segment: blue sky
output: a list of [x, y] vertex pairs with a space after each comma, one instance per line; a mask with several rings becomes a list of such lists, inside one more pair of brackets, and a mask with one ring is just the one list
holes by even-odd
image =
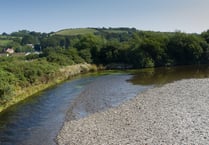
[[134, 27], [140, 30], [169, 31], [174, 31], [179, 30], [185, 32], [192, 33], [194, 32], [199, 33], [208, 29], [209, 29], [209, 0], [0, 0], [0, 33], [5, 32], [9, 33], [20, 30], [25, 29], [33, 31], [44, 32], [59, 31], [57, 30], [68, 28], [93, 27]]

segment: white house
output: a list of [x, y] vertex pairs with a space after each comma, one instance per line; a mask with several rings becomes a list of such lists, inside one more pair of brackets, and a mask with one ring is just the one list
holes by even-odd
[[13, 54], [14, 53], [14, 49], [10, 48], [7, 48], [6, 51], [6, 53], [11, 54]]

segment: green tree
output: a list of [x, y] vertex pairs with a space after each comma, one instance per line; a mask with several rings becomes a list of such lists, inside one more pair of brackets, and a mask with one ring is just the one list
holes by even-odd
[[206, 41], [208, 44], [209, 42], [209, 30], [202, 32], [201, 35]]
[[184, 64], [194, 64], [199, 63], [200, 58], [203, 52], [203, 50], [201, 46], [201, 43], [202, 41], [200, 37], [196, 35], [182, 33], [176, 32], [173, 37], [170, 38], [169, 42], [167, 47], [169, 56], [173, 59], [174, 59], [175, 63], [179, 65]]
[[83, 58], [87, 63], [92, 63], [92, 58], [91, 54], [90, 49], [83, 49], [79, 51], [79, 57], [80, 55], [82, 59]]
[[119, 62], [120, 61], [119, 58], [120, 58], [119, 55], [120, 44], [117, 40], [113, 40], [108, 42], [107, 41], [106, 47], [105, 45], [102, 49], [101, 47], [100, 57], [100, 61], [106, 64], [111, 63]]
[[37, 44], [38, 42], [38, 38], [32, 35], [26, 35], [24, 36], [23, 37], [21, 43], [22, 45], [29, 44]]
[[160, 66], [164, 65], [165, 61], [164, 58], [166, 54], [165, 53], [165, 49], [162, 44], [158, 41], [150, 39], [145, 39], [141, 45], [142, 46], [140, 46], [143, 51], [147, 53], [147, 57], [148, 55], [153, 61], [155, 65], [156, 66]]
[[0, 104], [1, 104], [10, 99], [14, 93], [16, 91], [14, 91], [16, 83], [17, 83], [17, 80], [13, 74], [2, 70], [0, 70], [0, 81], [1, 79], [0, 84]]

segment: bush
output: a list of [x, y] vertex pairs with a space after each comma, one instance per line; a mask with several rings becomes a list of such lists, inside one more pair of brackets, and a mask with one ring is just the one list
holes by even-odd
[[25, 57], [27, 59], [25, 60], [29, 60], [38, 59], [39, 58], [39, 54], [30, 54]]
[[10, 99], [10, 98], [15, 92], [15, 86], [17, 82], [17, 78], [14, 78], [16, 77], [12, 74], [2, 70], [0, 70], [0, 81], [1, 79], [0, 84], [0, 104], [4, 103], [6, 100]]

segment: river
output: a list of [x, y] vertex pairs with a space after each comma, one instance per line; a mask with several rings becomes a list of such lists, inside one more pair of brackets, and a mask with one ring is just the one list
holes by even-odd
[[[71, 120], [78, 119], [90, 114], [116, 106], [129, 99], [132, 98], [141, 92], [156, 85], [161, 85], [170, 82], [182, 79], [195, 78], [204, 78], [209, 76], [209, 68], [206, 66], [188, 66], [186, 67], [160, 68], [156, 69], [148, 69], [122, 72], [95, 74], [91, 74], [78, 77], [37, 94], [11, 107], [0, 114], [0, 145], [51, 145], [55, 144], [54, 138], [55, 138], [65, 119]], [[68, 118], [65, 118], [67, 113]]]

